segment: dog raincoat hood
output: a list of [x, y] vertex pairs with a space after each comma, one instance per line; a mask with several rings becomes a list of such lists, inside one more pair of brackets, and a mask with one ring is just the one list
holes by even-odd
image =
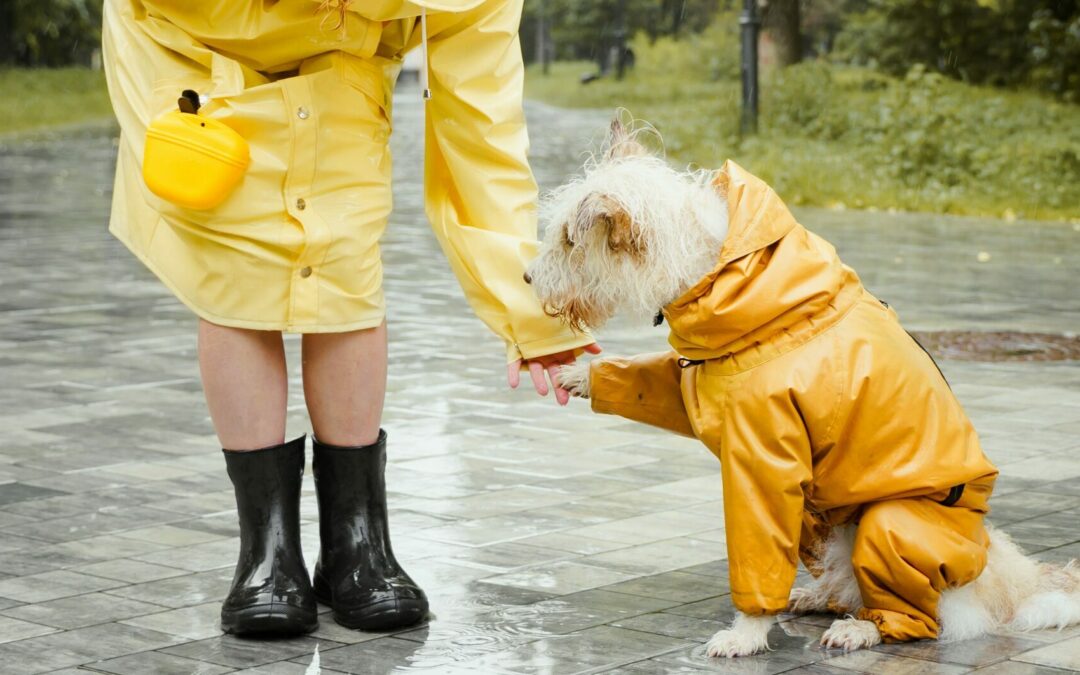
[[689, 360], [704, 360], [741, 353], [746, 358], [746, 348], [768, 342], [780, 335], [808, 327], [827, 310], [834, 312], [850, 306], [856, 298], [859, 281], [854, 272], [840, 262], [833, 247], [798, 224], [786, 206], [769, 186], [730, 160], [718, 173], [714, 184], [726, 198], [729, 211], [729, 231], [715, 269], [663, 310], [672, 332], [669, 339], [673, 348]]
[[[975, 577], [985, 564], [986, 543], [980, 520], [996, 471], [981, 450], [975, 431], [934, 362], [901, 327], [895, 313], [865, 290], [854, 271], [843, 264], [830, 244], [802, 227], [768, 186], [731, 161], [717, 174], [716, 187], [727, 196], [730, 231], [714, 270], [664, 309], [674, 351], [625, 359], [607, 358], [594, 361], [589, 374], [593, 411], [614, 414], [699, 438], [721, 461], [732, 602], [747, 614], [776, 613], [786, 608], [800, 553], [807, 555], [825, 527], [857, 520], [868, 505], [885, 500], [924, 499], [939, 505], [961, 492], [965, 508], [944, 508], [934, 522], [957, 522], [948, 537], [932, 529], [918, 536], [938, 546], [943, 582], [912, 576], [905, 591], [918, 607], [868, 613], [888, 639], [932, 637], [938, 629], [931, 611], [942, 583], [957, 585]], [[866, 576], [887, 575], [887, 569], [871, 569]]]

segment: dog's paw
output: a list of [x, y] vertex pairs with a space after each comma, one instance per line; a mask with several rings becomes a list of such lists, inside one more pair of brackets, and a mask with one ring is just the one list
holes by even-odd
[[881, 643], [881, 635], [876, 625], [870, 621], [849, 618], [835, 620], [823, 634], [820, 641], [821, 645], [829, 649], [842, 649], [847, 652], [870, 647]]
[[729, 658], [742, 656], [746, 656], [763, 652], [768, 648], [767, 639], [757, 634], [752, 634], [732, 629], [726, 629], [715, 633], [706, 645], [706, 654], [710, 657], [725, 657]]
[[812, 586], [793, 588], [789, 597], [789, 602], [786, 611], [793, 614], [806, 614], [826, 611], [828, 604], [828, 598], [817, 588]]
[[731, 628], [719, 631], [706, 643], [706, 654], [710, 657], [725, 657], [729, 658], [756, 654], [768, 650], [768, 633], [775, 620], [774, 616], [749, 616], [738, 613]]
[[572, 396], [589, 399], [590, 389], [590, 361], [578, 361], [572, 364], [559, 367], [556, 377], [558, 385], [569, 391]]

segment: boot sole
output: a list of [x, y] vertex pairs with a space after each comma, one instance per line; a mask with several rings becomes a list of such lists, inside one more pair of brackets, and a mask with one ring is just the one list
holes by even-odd
[[325, 582], [316, 576], [313, 585], [316, 599], [320, 603], [331, 607], [334, 620], [340, 625], [349, 629], [376, 632], [412, 626], [421, 622], [427, 614], [429, 604], [424, 600], [386, 600], [378, 601], [362, 607], [341, 610], [333, 605], [330, 594]]
[[310, 633], [318, 627], [317, 612], [286, 605], [274, 604], [272, 605], [257, 605], [221, 614], [221, 628], [226, 633], [236, 635], [293, 635]]

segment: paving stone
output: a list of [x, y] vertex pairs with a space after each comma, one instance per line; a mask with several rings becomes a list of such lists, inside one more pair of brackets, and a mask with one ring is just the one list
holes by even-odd
[[73, 571], [137, 584], [187, 574], [186, 570], [129, 559], [119, 558], [74, 568]]
[[1041, 645], [1040, 643], [1018, 637], [993, 635], [952, 643], [944, 643], [928, 640], [909, 643], [877, 645], [873, 650], [897, 655], [933, 661], [960, 664], [974, 667], [988, 665], [1011, 658]]
[[[125, 624], [154, 630], [182, 637], [191, 640], [201, 640], [221, 635], [220, 622], [221, 605], [218, 601], [166, 611], [143, 612], [138, 616], [120, 622]], [[159, 610], [159, 606], [153, 606]]]
[[981, 675], [1061, 675], [1065, 673], [1076, 672], [1072, 670], [1065, 670], [1016, 661], [1011, 660], [998, 663], [984, 668], [980, 668], [971, 672]]
[[215, 675], [235, 671], [229, 667], [180, 657], [155, 651], [148, 651], [93, 663], [92, 667], [96, 671], [118, 675], [146, 675], [150, 673], [157, 675]]
[[1080, 670], [1080, 637], [1075, 637], [1064, 641], [1031, 650], [1012, 657], [1018, 661], [1039, 665], [1070, 670]]
[[0, 642], [10, 642], [51, 633], [56, 632], [56, 628], [41, 623], [37, 623], [21, 620], [14, 618], [0, 617]]
[[23, 602], [40, 602], [123, 586], [122, 582], [66, 571], [51, 571], [39, 574], [12, 578], [0, 581], [0, 596]]
[[160, 611], [161, 606], [100, 593], [89, 593], [6, 609], [1, 613], [6, 616], [64, 629], [71, 629], [111, 622]]
[[265, 640], [242, 638], [226, 635], [216, 637], [160, 650], [165, 653], [201, 661], [206, 661], [236, 668], [251, 667], [294, 658], [302, 654], [313, 654], [316, 645], [320, 645], [322, 650], [329, 650], [341, 644], [307, 637], [297, 637], [274, 640]]

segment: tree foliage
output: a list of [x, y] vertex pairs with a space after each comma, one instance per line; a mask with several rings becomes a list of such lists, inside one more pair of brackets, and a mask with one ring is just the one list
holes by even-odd
[[57, 66], [89, 63], [91, 54], [99, 47], [102, 10], [102, 0], [1, 0], [0, 5], [0, 65], [37, 66]]
[[729, 0], [526, 0], [521, 34], [525, 56], [528, 60], [534, 54], [535, 22], [542, 16], [547, 19], [556, 60], [591, 60], [603, 64], [611, 49], [620, 37], [619, 33], [628, 40], [638, 33], [642, 33], [653, 39], [663, 35], [679, 35], [699, 32], [706, 27], [721, 5], [728, 4]]
[[859, 63], [873, 65], [891, 74], [903, 74], [916, 65], [965, 81], [1003, 86], [1029, 85], [1049, 91], [1069, 100], [1080, 100], [1080, 0], [866, 0], [864, 9], [848, 15], [836, 44], [838, 56]]

